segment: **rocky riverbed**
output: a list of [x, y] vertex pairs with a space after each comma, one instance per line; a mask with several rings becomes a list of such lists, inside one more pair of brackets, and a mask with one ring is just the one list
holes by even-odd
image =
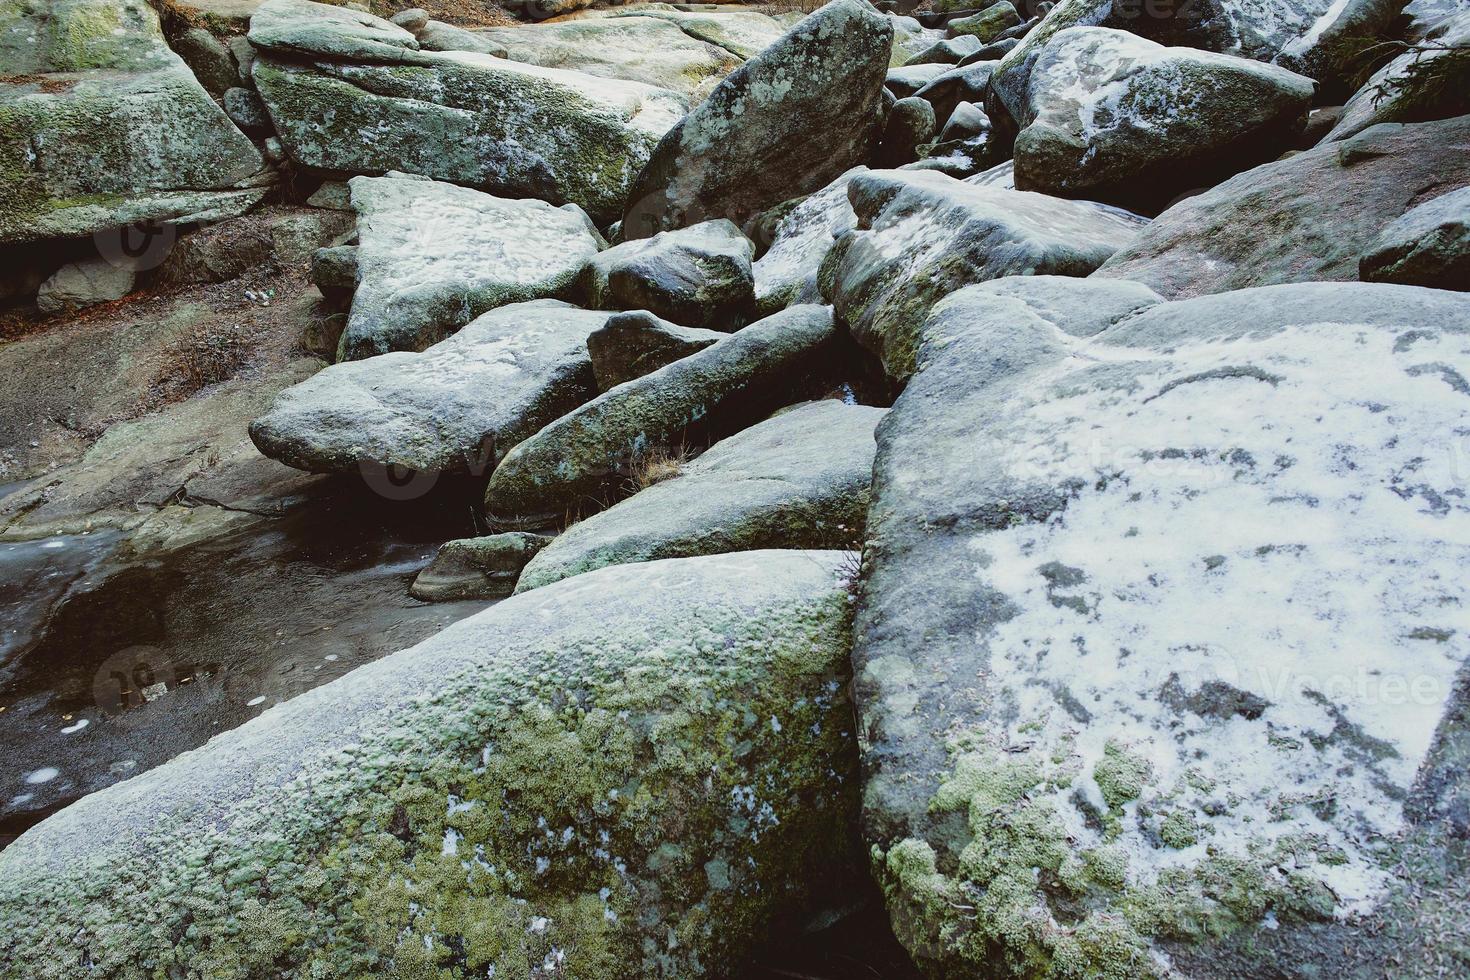
[[1176, 8], [1098, 0], [843, 0], [807, 5], [372, 0], [0, 0], [0, 752], [0, 975], [21, 977], [1012, 978], [1446, 977], [1470, 974], [1467, 723], [1470, 700], [1470, 7], [1465, 0], [1215, 0]]

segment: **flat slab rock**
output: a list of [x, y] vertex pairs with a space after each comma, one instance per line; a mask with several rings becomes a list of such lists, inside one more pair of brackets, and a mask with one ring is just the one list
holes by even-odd
[[928, 322], [921, 368], [879, 429], [865, 579], [855, 635], [855, 688], [865, 740], [865, 827], [896, 933], [932, 975], [1200, 977], [1295, 975], [1308, 959], [1324, 975], [1433, 975], [1438, 939], [1470, 930], [1457, 890], [1467, 862], [1446, 846], [1463, 832], [1465, 686], [1470, 510], [1447, 433], [1461, 431], [1470, 387], [1470, 297], [1444, 291], [1370, 284], [1291, 284], [1148, 306], [1087, 339], [1075, 335], [1086, 294], [1063, 303], [1042, 283], [1040, 309], [1021, 291], [1001, 298], [979, 286], [951, 295]]
[[606, 309], [642, 309], [685, 326], [734, 331], [748, 323], [755, 309], [755, 291], [752, 267], [755, 246], [737, 226], [727, 219], [718, 219], [618, 244], [592, 257], [583, 271], [583, 286], [590, 306]]
[[847, 687], [850, 601], [838, 577], [843, 555], [831, 552], [769, 551], [613, 568], [508, 600], [425, 641], [282, 704], [151, 771], [87, 797], [28, 831], [0, 854], [0, 957], [20, 975], [41, 980], [74, 977], [81, 958], [98, 978], [134, 977], [143, 960], [212, 975], [386, 975], [411, 969], [460, 976], [552, 974], [632, 980], [665, 972], [696, 978], [733, 975], [770, 933], [799, 925], [810, 908], [840, 903], [860, 881], [851, 839], [858, 790]]
[[875, 447], [872, 432], [887, 410], [824, 400], [792, 408], [714, 445], [675, 476], [650, 486], [626, 500], [569, 528], [531, 559], [515, 588], [519, 593], [608, 565], [760, 549], [781, 543], [782, 547], [847, 549], [862, 540]]
[[1279, 283], [1358, 279], [1360, 259], [1387, 225], [1420, 203], [1470, 183], [1470, 116], [1466, 117], [1412, 125], [1382, 124], [1343, 142], [1325, 144], [1287, 159], [1260, 166], [1170, 208], [1105, 263], [1095, 275], [1141, 281], [1167, 297], [1178, 298]]
[[889, 376], [900, 382], [912, 374], [921, 325], [935, 301], [964, 285], [1016, 274], [1086, 275], [1136, 237], [1147, 221], [1135, 215], [1095, 203], [1071, 201], [1034, 193], [977, 186], [933, 171], [873, 171], [852, 177], [847, 192], [857, 218], [857, 229], [844, 234], [828, 254], [822, 275], [824, 292], [859, 343], [880, 357]]
[[251, 437], [264, 455], [310, 472], [375, 474], [392, 465], [420, 473], [484, 475], [514, 445], [597, 394], [585, 338], [605, 323], [609, 314], [585, 311], [552, 299], [509, 305], [483, 315], [455, 335], [421, 353], [399, 352], [333, 365], [303, 383], [286, 390], [250, 428]]
[[398, 174], [379, 178], [357, 177], [350, 181], [353, 206], [358, 216], [357, 287], [341, 345], [341, 359], [356, 359], [398, 350], [418, 351], [435, 344], [485, 312], [507, 304], [545, 298], [573, 298], [582, 267], [606, 244], [586, 214], [574, 204], [557, 208], [543, 201], [506, 199], [456, 185]]
[[484, 501], [488, 519], [499, 529], [535, 529], [593, 510], [627, 494], [637, 465], [654, 452], [672, 452], [718, 441], [767, 417], [775, 410], [821, 393], [842, 380], [841, 338], [828, 308], [800, 305], [761, 320], [704, 349], [615, 388], [552, 423], [510, 452], [491, 476]]
[[142, 0], [56, 0], [46, 3], [9, 3], [0, 12], [0, 173], [0, 244], [86, 235], [135, 223], [209, 221], [240, 214], [263, 198], [272, 180], [258, 151], [219, 108], [164, 39], [156, 12]]

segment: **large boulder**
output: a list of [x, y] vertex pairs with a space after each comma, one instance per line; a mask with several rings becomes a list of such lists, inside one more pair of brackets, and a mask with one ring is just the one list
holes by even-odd
[[912, 374], [920, 327], [934, 302], [964, 285], [1017, 274], [1087, 275], [1138, 234], [1145, 221], [1136, 216], [1098, 204], [1070, 201], [1034, 193], [975, 186], [934, 171], [872, 171], [852, 177], [848, 194], [857, 218], [857, 229], [841, 236], [827, 257], [823, 273], [824, 291], [859, 343], [880, 357], [890, 378], [900, 383]]
[[1352, 90], [1347, 85], [1362, 56], [1389, 34], [1405, 5], [1403, 0], [1346, 0], [1330, 5], [1306, 31], [1286, 44], [1274, 59], [1275, 63], [1318, 81], [1328, 99], [1340, 100]]
[[259, 153], [212, 99], [165, 41], [155, 11], [143, 0], [13, 0], [0, 7], [0, 244], [82, 236], [135, 223], [207, 221], [241, 214], [264, 196], [272, 179]]
[[86, 307], [120, 299], [133, 289], [136, 271], [127, 262], [113, 262], [101, 257], [92, 257], [66, 264], [41, 284], [36, 295], [36, 307], [43, 313], [72, 312]]
[[718, 47], [743, 60], [754, 57], [782, 36], [789, 26], [783, 20], [755, 10], [741, 9], [733, 3], [717, 10], [710, 7], [676, 6], [660, 2], [607, 11], [609, 17], [651, 17], [664, 20], [675, 25], [689, 37]]
[[1033, 65], [1025, 108], [1029, 122], [1017, 135], [1014, 148], [1016, 188], [1117, 204], [1138, 211], [1156, 213], [1183, 191], [1203, 187], [1280, 155], [1302, 129], [1316, 88], [1312, 81], [1285, 69], [1241, 58], [1182, 48], [1169, 48], [1115, 29], [1079, 27], [1057, 33]]
[[848, 199], [848, 181], [862, 168], [855, 168], [791, 208], [776, 225], [773, 240], [754, 266], [756, 300], [760, 314], [768, 315], [790, 305], [821, 302], [818, 276], [823, 261], [838, 237], [856, 227], [856, 216]]
[[736, 225], [727, 219], [719, 219], [619, 244], [592, 257], [583, 271], [583, 283], [590, 306], [606, 309], [642, 309], [682, 325], [732, 331], [746, 325], [754, 311], [755, 299], [752, 265], [754, 245]]
[[0, 854], [0, 954], [12, 974], [40, 980], [137, 977], [140, 971], [237, 978], [270, 976], [731, 977], [762, 942], [812, 909], [847, 902], [857, 883], [853, 842], [857, 778], [847, 686], [850, 617], [839, 552], [770, 551], [614, 568], [508, 600], [425, 641], [286, 702], [162, 766], [79, 801], [30, 830]]
[[363, 13], [354, 17], [371, 25], [375, 36], [366, 39], [331, 12], [339, 8], [297, 0], [268, 0], [252, 19], [251, 38], [259, 52], [251, 73], [287, 152], [299, 165], [361, 175], [405, 171], [504, 194], [579, 205], [601, 221], [620, 214], [630, 186], [663, 134], [685, 113], [687, 101], [676, 93], [646, 85], [504, 60], [472, 52], [423, 52], [409, 32]]
[[452, 184], [395, 174], [379, 178], [357, 177], [350, 181], [353, 206], [358, 215], [357, 286], [340, 352], [343, 359], [358, 359], [398, 350], [422, 351], [489, 310], [506, 304], [545, 298], [572, 298], [583, 266], [606, 244], [585, 213], [574, 204], [558, 208], [538, 200], [509, 200]]
[[709, 444], [756, 423], [776, 409], [820, 392], [839, 381], [841, 337], [828, 308], [800, 305], [770, 316], [700, 351], [611, 390], [541, 430], [508, 454], [491, 476], [484, 504], [491, 523], [501, 529], [526, 529], [547, 526], [626, 495], [640, 465], [659, 455]]
[[446, 542], [428, 565], [416, 577], [410, 590], [412, 596], [423, 601], [438, 602], [468, 599], [499, 599], [512, 594], [521, 573], [530, 559], [551, 541], [549, 537], [526, 532], [505, 533]]
[[866, 160], [880, 132], [883, 85], [893, 33], [891, 22], [862, 0], [834, 0], [803, 21], [720, 83], [707, 99], [667, 133], [633, 187], [622, 226], [624, 238], [638, 238], [714, 218], [727, 217], [741, 224], [765, 208], [826, 185], [845, 170]]
[[1465, 650], [1450, 639], [1470, 629], [1470, 586], [1457, 570], [1470, 560], [1470, 517], [1461, 465], [1470, 298], [1442, 291], [1369, 284], [1306, 284], [1254, 289], [1150, 307], [1085, 341], [1071, 336], [1069, 314], [1038, 315], [970, 289], [951, 296], [928, 323], [920, 370], [881, 426], [854, 653], [860, 730], [864, 732], [864, 825], [896, 934], [931, 976], [1100, 977], [1429, 976], [1470, 931], [1462, 900], [1466, 723]]
[[268, 411], [249, 426], [251, 437], [264, 455], [310, 472], [354, 473], [364, 468], [402, 467], [419, 473], [484, 475], [515, 444], [594, 396], [596, 389], [586, 348], [586, 337], [605, 323], [608, 314], [585, 311], [552, 299], [510, 305], [485, 314], [450, 338], [421, 353], [397, 352], [334, 365], [282, 393]]
[[1335, 124], [1323, 141], [1343, 141], [1373, 125], [1384, 122], [1419, 122], [1446, 118], [1470, 112], [1470, 57], [1464, 53], [1470, 49], [1470, 8], [1449, 17], [1435, 28], [1425, 40], [1408, 48], [1377, 71], [1344, 105]]
[[1165, 211], [1130, 244], [1119, 250], [1095, 275], [1142, 281], [1170, 299], [1261, 285], [1318, 280], [1352, 280], [1358, 278], [1358, 261], [1387, 224], [1425, 200], [1470, 183], [1470, 116], [1432, 123], [1376, 126], [1345, 142], [1326, 144], [1284, 160], [1255, 168]]
[[517, 592], [537, 588], [608, 565], [780, 547], [849, 549], [862, 540], [875, 449], [873, 431], [886, 410], [823, 400], [790, 409], [716, 444], [673, 476], [568, 529], [532, 558], [516, 586]]
[[712, 345], [727, 336], [724, 332], [683, 326], [662, 320], [646, 311], [639, 310], [614, 315], [600, 328], [587, 335], [587, 348], [598, 387], [603, 392], [645, 375]]
[[1449, 289], [1470, 290], [1470, 186], [1437, 197], [1412, 209], [1387, 226], [1360, 261], [1360, 276], [1365, 281], [1389, 282]]

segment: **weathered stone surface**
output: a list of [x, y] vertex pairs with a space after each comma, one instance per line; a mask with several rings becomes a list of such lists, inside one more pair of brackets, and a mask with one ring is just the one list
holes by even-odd
[[232, 57], [224, 44], [208, 31], [198, 28], [191, 28], [183, 31], [173, 38], [171, 46], [187, 65], [204, 88], [213, 95], [219, 96], [235, 84], [236, 70]]
[[[349, 304], [357, 286], [358, 261], [356, 245], [339, 245], [320, 249], [312, 255], [312, 279], [327, 300], [334, 303]], [[340, 344], [332, 346], [330, 354], [334, 359]]]
[[[1144, 222], [1133, 215], [1097, 204], [1069, 201], [1026, 192], [977, 187], [938, 173], [918, 171], [874, 171], [852, 177], [848, 194], [857, 217], [857, 229], [842, 235], [825, 260], [823, 290], [859, 342], [880, 357], [889, 376], [900, 383], [913, 373], [920, 328], [933, 302], [964, 285], [1016, 274], [1086, 275], [1137, 234]], [[830, 268], [830, 288], [824, 279]]]
[[257, 93], [250, 89], [236, 86], [228, 89], [223, 93], [223, 103], [227, 114], [232, 122], [244, 132], [255, 134], [271, 132], [271, 120], [263, 102]]
[[774, 239], [765, 253], [754, 265], [757, 304], [761, 315], [769, 315], [787, 306], [822, 301], [818, 278], [822, 263], [837, 237], [856, 227], [857, 219], [848, 198], [848, 183], [854, 174], [863, 172], [863, 168], [855, 168], [797, 205], [777, 224]]
[[1442, 291], [1367, 284], [1308, 284], [1254, 289], [1150, 307], [1088, 341], [1068, 336], [1069, 323], [964, 290], [938, 306], [927, 327], [922, 367], [881, 426], [855, 646], [855, 691], [865, 743], [864, 825], [896, 932], [931, 976], [1065, 977], [1432, 976], [1444, 946], [1466, 934], [1457, 881], [1466, 865], [1460, 845], [1465, 727], [1464, 650], [1445, 639], [1470, 629], [1463, 576], [1470, 511], [1444, 437], [1464, 420], [1470, 298]]
[[161, 767], [84, 799], [34, 828], [0, 854], [0, 957], [26, 977], [48, 980], [74, 976], [81, 957], [96, 978], [129, 978], [147, 961], [218, 976], [423, 973], [485, 977], [559, 973], [568, 977], [729, 976], [776, 927], [853, 890], [856, 775], [846, 688], [850, 615], [837, 553], [784, 551], [703, 558], [611, 569], [502, 603], [427, 640], [278, 706]]
[[787, 32], [788, 24], [782, 19], [752, 10], [740, 9], [732, 4], [722, 9], [681, 8], [667, 4], [658, 3], [613, 10], [607, 14], [611, 17], [655, 17], [672, 23], [690, 37], [723, 49], [743, 60], [753, 58]]
[[874, 166], [881, 168], [893, 168], [912, 161], [917, 154], [917, 147], [933, 139], [937, 129], [934, 107], [925, 99], [911, 96], [897, 101], [890, 111], [878, 149], [874, 157]]
[[489, 55], [504, 59], [509, 53], [505, 45], [477, 30], [470, 30], [438, 21], [430, 21], [422, 28], [413, 32], [422, 50], [433, 51], [466, 51]]
[[419, 55], [419, 44], [412, 33], [382, 18], [351, 8], [306, 0], [266, 0], [251, 18], [248, 39], [257, 50], [291, 58], [343, 60], [357, 62], [406, 63], [429, 63], [432, 59]]
[[[1372, 76], [1344, 105], [1337, 123], [1324, 139], [1328, 141], [1344, 140], [1373, 125], [1385, 122], [1409, 123], [1448, 118], [1470, 112], [1470, 57], [1465, 56], [1463, 49], [1470, 48], [1470, 9], [1447, 18], [1432, 31], [1422, 46], [1417, 46], [1393, 59]], [[1458, 55], [1443, 49], [1455, 47], [1462, 49]]]
[[1291, 158], [1259, 167], [1170, 208], [1105, 264], [1096, 275], [1142, 281], [1170, 299], [1274, 283], [1357, 279], [1359, 259], [1387, 224], [1423, 201], [1470, 183], [1470, 121], [1469, 117], [1407, 126], [1379, 125], [1345, 142], [1324, 145]]
[[634, 467], [654, 453], [707, 444], [732, 434], [768, 416], [775, 409], [801, 400], [834, 383], [840, 337], [827, 308], [799, 305], [757, 322], [709, 347], [608, 392], [550, 424], [510, 452], [493, 473], [486, 494], [486, 512], [493, 525], [506, 529], [542, 528], [627, 493]]
[[938, 29], [926, 28], [915, 18], [890, 12], [886, 13], [894, 27], [894, 38], [890, 64], [894, 68], [904, 65], [915, 55], [927, 49], [944, 38], [944, 32]]
[[344, 213], [314, 209], [276, 206], [258, 211], [247, 220], [228, 221], [196, 230], [180, 238], [159, 266], [156, 282], [172, 288], [227, 281], [240, 276], [252, 269], [269, 265], [280, 271], [305, 265], [317, 251], [353, 229], [353, 216]]
[[44, 313], [58, 313], [77, 310], [90, 306], [119, 299], [132, 290], [136, 277], [135, 269], [129, 264], [109, 261], [99, 256], [65, 265], [39, 286], [36, 298], [37, 307]]
[[826, 185], [840, 173], [866, 159], [878, 136], [883, 85], [892, 37], [892, 23], [861, 0], [834, 0], [803, 21], [725, 79], [706, 100], [666, 134], [634, 186], [621, 230], [626, 240], [715, 218], [728, 217], [739, 224], [770, 206]]
[[1461, 188], [1435, 198], [1410, 210], [1386, 228], [1360, 262], [1360, 277], [1365, 281], [1388, 282], [1456, 290], [1470, 290], [1470, 188]]
[[569, 298], [575, 292], [579, 273], [605, 242], [585, 214], [573, 204], [558, 208], [537, 200], [509, 200], [446, 183], [392, 174], [381, 178], [357, 177], [350, 180], [353, 204], [358, 216], [357, 287], [341, 351], [341, 359], [356, 359], [398, 350], [424, 350], [481, 314], [505, 304], [544, 298]]
[[662, 320], [645, 310], [615, 314], [600, 328], [587, 335], [587, 347], [598, 389], [605, 391], [648, 374], [724, 339], [726, 334], [719, 331], [682, 326]]
[[155, 12], [142, 0], [57, 0], [51, 3], [12, 2], [0, 9], [0, 243], [86, 236], [100, 230], [144, 222], [211, 220], [245, 211], [265, 194], [263, 160], [164, 41]]
[[862, 540], [875, 447], [872, 433], [886, 410], [825, 400], [794, 407], [723, 441], [682, 467], [679, 474], [642, 490], [634, 496], [567, 529], [529, 562], [515, 588], [519, 593], [609, 565], [752, 550], [774, 546], [847, 549]]
[[955, 36], [963, 35], [974, 36], [984, 44], [993, 41], [1003, 32], [1022, 23], [1023, 19], [1013, 4], [1005, 0], [1000, 0], [972, 15], [951, 20], [948, 25], [949, 31]]
[[967, 66], [954, 68], [938, 76], [919, 89], [916, 95], [933, 105], [937, 122], [941, 127], [947, 122], [955, 107], [961, 102], [979, 103], [984, 101], [994, 66], [989, 63], [977, 63]]
[[898, 100], [915, 94], [928, 83], [949, 70], [950, 66], [943, 63], [925, 63], [890, 69], [885, 77], [885, 86]]
[[1352, 91], [1346, 86], [1358, 58], [1369, 48], [1387, 37], [1404, 7], [1403, 0], [1344, 0], [1331, 4], [1306, 31], [1286, 44], [1273, 61], [1277, 64], [1318, 81], [1328, 95], [1338, 99]]
[[1026, 105], [1027, 124], [1015, 139], [1015, 175], [1018, 189], [1098, 200], [1153, 214], [1183, 191], [1205, 186], [1280, 155], [1302, 129], [1316, 88], [1311, 80], [1278, 67], [1236, 57], [1163, 46], [1120, 30], [1080, 27], [1056, 33], [1032, 67]]
[[754, 245], [735, 224], [725, 219], [718, 219], [616, 245], [592, 257], [581, 275], [589, 306], [605, 309], [643, 309], [682, 325], [732, 331], [748, 322], [756, 306], [752, 265]]
[[543, 300], [506, 306], [486, 314], [446, 340], [421, 353], [398, 352], [335, 365], [285, 392], [250, 427], [250, 435], [264, 455], [310, 472], [354, 473], [365, 467], [398, 466], [421, 473], [484, 474], [514, 445], [597, 394], [586, 349], [586, 336], [606, 322], [607, 315], [577, 309], [559, 301]]
[[[683, 115], [688, 103], [681, 95], [635, 82], [606, 79], [463, 52], [427, 52], [371, 39], [372, 52], [385, 63], [325, 60], [360, 50], [365, 42], [320, 11], [337, 9], [300, 0], [270, 0], [253, 19], [251, 37], [268, 36], [274, 19], [315, 18], [313, 31], [268, 42], [315, 61], [289, 62], [269, 55], [265, 46], [252, 74], [288, 153], [300, 164], [327, 170], [367, 175], [399, 170], [517, 196], [537, 197], [555, 204], [576, 203], [601, 220], [620, 213], [631, 184], [662, 135]], [[414, 41], [406, 31], [380, 20], [374, 31]]]
[[524, 532], [507, 533], [447, 542], [439, 549], [431, 563], [417, 575], [410, 591], [415, 598], [431, 602], [470, 599], [493, 599], [506, 597], [514, 591], [517, 580], [528, 561], [551, 541], [550, 537]]
[[1406, 38], [1415, 41], [1424, 39], [1430, 35], [1448, 19], [1458, 14], [1470, 12], [1470, 0], [1412, 0], [1403, 8], [1403, 14], [1409, 21], [1404, 32]]
[[979, 51], [984, 44], [979, 38], [966, 34], [941, 40], [914, 55], [903, 66], [909, 68], [930, 64], [941, 64], [954, 65], [965, 58]]

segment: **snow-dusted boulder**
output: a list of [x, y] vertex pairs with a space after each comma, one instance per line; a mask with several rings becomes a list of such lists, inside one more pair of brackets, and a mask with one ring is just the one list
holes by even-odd
[[755, 246], [737, 226], [727, 219], [718, 219], [619, 244], [592, 257], [583, 271], [582, 279], [589, 306], [619, 310], [641, 309], [686, 326], [732, 331], [748, 323], [756, 305], [751, 264]]
[[587, 348], [598, 387], [602, 392], [643, 376], [723, 340], [728, 333], [703, 328], [687, 327], [665, 321], [642, 309], [610, 316], [602, 327], [587, 336]]
[[342, 359], [357, 359], [400, 350], [418, 351], [436, 343], [485, 312], [506, 304], [545, 298], [572, 298], [583, 266], [606, 244], [585, 213], [574, 204], [558, 208], [538, 200], [510, 200], [451, 184], [392, 173], [382, 178], [356, 177], [350, 181], [353, 206], [358, 215], [357, 285], [340, 352]]
[[1466, 379], [1470, 374], [1470, 296], [1412, 287], [1333, 283], [1267, 287], [1149, 307], [1084, 340], [1067, 305], [965, 289], [935, 307], [915, 377], [881, 426], [854, 656], [865, 765], [865, 827], [896, 934], [932, 976], [1098, 977], [1433, 976], [1439, 958], [1470, 929], [1458, 884], [1465, 872], [1466, 633], [1470, 631], [1470, 508], [1464, 490]]
[[1313, 81], [1281, 68], [1242, 58], [1161, 45], [1118, 29], [1077, 27], [1055, 34], [1032, 68], [1026, 106], [1028, 122], [1015, 139], [1015, 176], [1018, 189], [1103, 201], [1139, 211], [1156, 212], [1183, 191], [1200, 188], [1280, 155], [1304, 127], [1315, 89]]
[[1386, 227], [1360, 262], [1360, 276], [1365, 281], [1389, 282], [1470, 291], [1470, 186], [1434, 198], [1412, 209]]
[[149, 973], [223, 977], [312, 976], [567, 977], [632, 980], [660, 975], [697, 978], [736, 976], [759, 945], [805, 923], [812, 909], [847, 904], [861, 880], [852, 842], [858, 783], [847, 689], [850, 599], [839, 578], [844, 556], [833, 552], [765, 551], [610, 568], [508, 600], [425, 641], [270, 709], [205, 746], [75, 803], [32, 829], [0, 853], [0, 957], [9, 975], [33, 980], [122, 979]]
[[396, 466], [422, 473], [484, 475], [514, 445], [597, 394], [586, 345], [587, 336], [605, 323], [609, 314], [581, 310], [559, 301], [543, 300], [505, 306], [482, 316], [451, 337], [420, 353], [396, 352], [333, 365], [279, 395], [268, 412], [250, 425], [251, 438], [265, 455], [305, 471], [346, 473]]
[[1415, 122], [1452, 117], [1470, 112], [1470, 58], [1463, 53], [1470, 48], [1470, 8], [1447, 17], [1430, 32], [1428, 38], [1391, 60], [1375, 73], [1344, 105], [1336, 123], [1323, 142], [1334, 142], [1349, 138], [1378, 123], [1391, 122]]
[[754, 265], [756, 297], [759, 311], [765, 316], [787, 306], [822, 301], [817, 279], [823, 260], [838, 236], [856, 227], [856, 218], [848, 199], [848, 181], [863, 168], [855, 168], [796, 205], [777, 223], [771, 245]]

